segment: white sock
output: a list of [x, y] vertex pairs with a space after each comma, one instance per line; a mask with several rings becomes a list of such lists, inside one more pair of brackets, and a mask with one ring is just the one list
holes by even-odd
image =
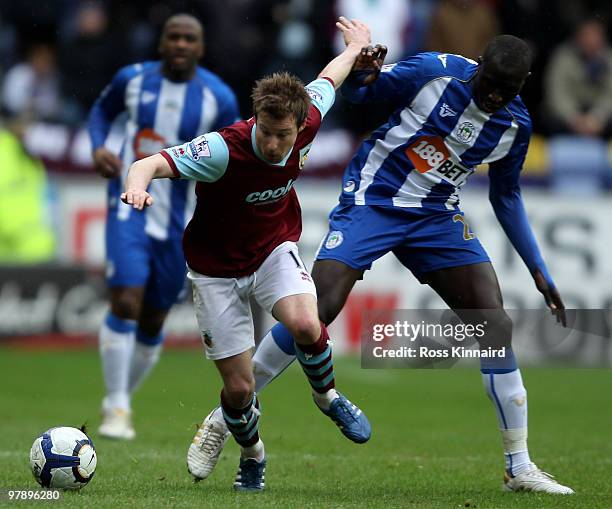
[[100, 330], [99, 339], [99, 348], [107, 394], [104, 404], [106, 408], [118, 408], [128, 411], [130, 410], [130, 400], [128, 392], [128, 378], [134, 339], [135, 322], [120, 319], [109, 313]]
[[241, 448], [241, 459], [251, 458], [255, 459], [257, 462], [261, 462], [265, 457], [265, 451], [263, 442], [260, 438], [257, 443], [252, 446], [246, 447]]
[[290, 355], [286, 353], [279, 347], [274, 338], [271, 330], [264, 336], [256, 350], [252, 360], [255, 380], [255, 392], [260, 393], [268, 384], [291, 364], [297, 358], [293, 355]]
[[128, 391], [131, 394], [138, 388], [159, 360], [162, 349], [162, 343], [154, 345], [145, 344], [137, 340], [134, 344], [134, 348], [132, 356], [129, 374]]
[[527, 394], [522, 382], [521, 371], [517, 369], [508, 373], [483, 373], [482, 376], [486, 391], [496, 410], [503, 442], [506, 462], [506, 468], [510, 475], [516, 475], [529, 468], [531, 464], [527, 444]]
[[329, 408], [333, 400], [339, 397], [337, 391], [334, 389], [330, 389], [325, 393], [321, 394], [313, 390], [312, 393], [316, 404], [322, 409], [327, 411]]

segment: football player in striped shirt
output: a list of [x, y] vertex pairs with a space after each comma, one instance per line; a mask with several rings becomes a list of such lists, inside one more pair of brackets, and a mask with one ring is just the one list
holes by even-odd
[[[505, 454], [504, 490], [531, 491], [572, 495], [573, 489], [562, 485], [532, 462], [527, 448], [527, 399], [519, 368], [511, 348], [512, 322], [503, 309], [502, 295], [492, 263], [459, 209], [459, 192], [478, 164], [489, 163], [490, 201], [502, 227], [534, 278], [535, 286], [559, 321], [565, 325], [564, 305], [542, 257], [529, 224], [520, 191], [519, 178], [531, 134], [531, 119], [519, 93], [529, 74], [532, 59], [529, 47], [523, 40], [505, 34], [492, 39], [478, 62], [453, 54], [423, 53], [383, 68], [375, 82], [365, 85], [362, 71], [352, 73], [343, 87], [343, 94], [355, 103], [392, 102], [397, 108], [388, 121], [363, 142], [345, 171], [339, 205], [331, 212], [329, 230], [318, 251], [312, 274], [317, 289], [319, 318], [328, 325], [338, 316], [353, 286], [374, 261], [390, 251], [424, 284], [428, 284], [467, 323], [490, 323], [480, 348], [507, 347], [504, 359], [481, 359], [481, 372], [485, 389], [496, 410]], [[264, 337], [253, 358], [258, 393], [293, 361], [292, 341], [286, 328], [279, 323]], [[217, 409], [205, 421], [190, 450], [190, 456], [199, 455], [200, 473], [209, 475], [224, 445]], [[384, 48], [378, 48], [379, 56], [384, 57]]]
[[[157, 181], [152, 183], [149, 191], [158, 203], [156, 208], [138, 212], [119, 200], [130, 164], [170, 146], [190, 140], [199, 134], [231, 124], [240, 118], [235, 94], [219, 77], [198, 65], [204, 51], [202, 25], [194, 16], [179, 13], [166, 20], [159, 44], [160, 60], [129, 65], [119, 70], [92, 108], [88, 124], [93, 150], [94, 163], [98, 172], [108, 180], [108, 213], [106, 227], [106, 273], [110, 294], [110, 308], [100, 329], [99, 342], [106, 392], [102, 405], [103, 420], [99, 430], [101, 436], [120, 439], [132, 439], [135, 435], [131, 420], [131, 396], [158, 360], [162, 346], [164, 321], [172, 305], [177, 301], [185, 286], [186, 265], [181, 244], [183, 231], [194, 210], [194, 190], [188, 181]], [[104, 146], [113, 121], [122, 113], [127, 113], [126, 134], [120, 154], [116, 155]]]

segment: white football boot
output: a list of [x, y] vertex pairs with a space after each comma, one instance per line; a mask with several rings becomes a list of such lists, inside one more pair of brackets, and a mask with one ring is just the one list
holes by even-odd
[[132, 424], [130, 411], [119, 408], [109, 408], [103, 405], [102, 412], [102, 422], [98, 430], [98, 434], [102, 437], [123, 440], [131, 440], [135, 438], [135, 431]]
[[536, 465], [532, 463], [531, 468], [512, 477], [505, 472], [503, 489], [506, 491], [525, 491], [567, 495], [574, 494], [574, 490], [557, 482], [553, 476], [539, 469]]
[[226, 442], [231, 434], [228, 429], [223, 417], [221, 408], [217, 407], [207, 416], [199, 427], [188, 450], [187, 459], [188, 471], [198, 480], [206, 479], [211, 473], [215, 467]]

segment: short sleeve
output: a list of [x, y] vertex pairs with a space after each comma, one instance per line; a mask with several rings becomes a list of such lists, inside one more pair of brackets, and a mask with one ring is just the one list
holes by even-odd
[[334, 86], [330, 80], [325, 78], [319, 78], [309, 83], [305, 88], [311, 99], [312, 104], [318, 109], [321, 114], [321, 117], [324, 117], [334, 104], [335, 98], [335, 90]]
[[223, 176], [227, 168], [229, 160], [229, 150], [222, 136], [216, 132], [212, 132], [200, 136], [187, 143], [165, 149], [160, 152], [170, 165], [176, 177], [180, 177], [205, 182], [215, 182]]

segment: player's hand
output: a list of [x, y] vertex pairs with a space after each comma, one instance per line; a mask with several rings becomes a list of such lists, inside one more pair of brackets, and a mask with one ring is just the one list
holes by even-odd
[[546, 304], [550, 309], [552, 314], [556, 316], [557, 322], [562, 324], [565, 328], [567, 326], [567, 322], [564, 304], [558, 291], [555, 287], [551, 287], [546, 280], [540, 270], [536, 270], [533, 276], [537, 289], [543, 294]]
[[118, 176], [122, 166], [122, 162], [119, 157], [105, 147], [100, 147], [93, 152], [94, 167], [99, 174], [105, 178], [112, 178]]
[[152, 196], [145, 190], [128, 189], [127, 191], [121, 194], [120, 198], [125, 204], [132, 205], [134, 209], [141, 210], [145, 208], [153, 205], [154, 201]]
[[361, 52], [357, 58], [351, 71], [372, 71], [363, 79], [363, 85], [366, 86], [372, 83], [377, 79], [383, 65], [387, 52], [387, 47], [383, 45], [378, 44], [374, 47], [369, 46], [362, 48]]
[[346, 17], [340, 16], [338, 21], [336, 22], [336, 26], [341, 30], [346, 46], [353, 44], [359, 47], [369, 46], [371, 39], [371, 34], [368, 26], [358, 20], [350, 20]]

